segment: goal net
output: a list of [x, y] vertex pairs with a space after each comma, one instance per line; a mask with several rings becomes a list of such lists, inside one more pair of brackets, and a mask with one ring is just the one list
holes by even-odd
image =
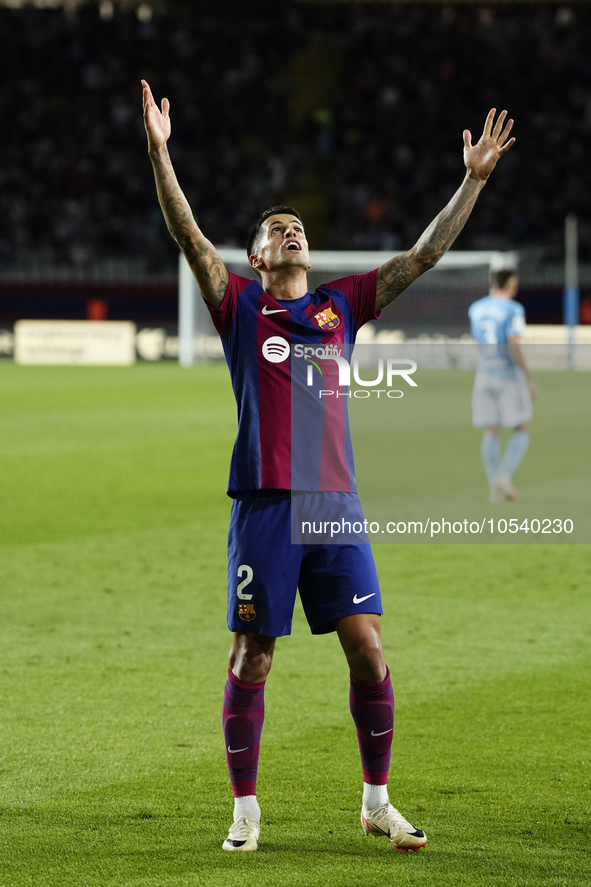
[[[469, 335], [468, 306], [488, 292], [490, 271], [517, 266], [517, 253], [492, 251], [452, 251], [443, 256], [437, 266], [420, 277], [394, 302], [385, 309], [379, 322], [365, 325], [360, 334], [359, 342], [384, 341], [434, 341], [457, 340]], [[197, 284], [183, 256], [181, 256], [179, 274], [179, 361], [187, 367], [197, 361], [222, 357], [221, 346], [207, 309], [200, 296]], [[363, 273], [379, 267], [398, 253], [376, 251], [312, 251], [310, 255], [311, 269], [308, 273], [308, 282], [311, 292], [320, 285], [349, 275]], [[254, 272], [247, 262], [245, 252], [236, 248], [219, 248], [220, 256], [230, 270], [243, 277], [254, 278]]]
[[[591, 369], [591, 345], [576, 345], [569, 361], [569, 344], [523, 344], [526, 363], [535, 372], [540, 391], [540, 406], [536, 408], [536, 452], [517, 479], [522, 499], [490, 508], [488, 483], [480, 458], [481, 429], [472, 427], [473, 379], [480, 348], [470, 337], [468, 306], [488, 292], [490, 271], [516, 267], [516, 253], [452, 251], [383, 311], [381, 320], [362, 326], [354, 350], [344, 346], [338, 356], [320, 346], [311, 353], [293, 351], [290, 368], [291, 390], [291, 482], [293, 490], [339, 490], [339, 471], [354, 470], [348, 460], [355, 450], [355, 479], [367, 521], [362, 532], [372, 544], [560, 543], [588, 541], [591, 525], [588, 506], [591, 477], [588, 448], [591, 389], [583, 373], [543, 372], [537, 370]], [[181, 363], [223, 357], [219, 339], [185, 260], [181, 263]], [[341, 533], [357, 532], [356, 516], [336, 511], [331, 496], [308, 502], [313, 512], [295, 511], [302, 519], [295, 531], [313, 533], [303, 541], [340, 544], [360, 541]], [[392, 258], [392, 252], [311, 252], [310, 289], [345, 276], [370, 271]], [[220, 254], [231, 271], [247, 278], [254, 276], [241, 249], [221, 249]], [[319, 438], [329, 426], [338, 429], [319, 459], [314, 457]], [[353, 449], [346, 450], [343, 429], [349, 424]]]

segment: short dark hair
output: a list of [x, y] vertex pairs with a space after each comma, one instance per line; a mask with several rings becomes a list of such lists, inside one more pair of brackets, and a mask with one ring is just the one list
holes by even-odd
[[516, 270], [517, 269], [506, 268], [491, 272], [490, 279], [491, 284], [497, 288], [503, 290], [507, 285], [510, 279], [514, 278], [518, 279], [518, 274]]
[[246, 249], [248, 259], [253, 253], [253, 249], [256, 244], [262, 225], [266, 219], [277, 214], [289, 214], [293, 215], [302, 223], [301, 215], [296, 210], [291, 207], [283, 205], [276, 205], [265, 210], [258, 219], [251, 229], [247, 242]]

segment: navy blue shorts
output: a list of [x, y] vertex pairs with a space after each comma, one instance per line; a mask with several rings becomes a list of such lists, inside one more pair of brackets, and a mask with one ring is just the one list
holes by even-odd
[[[357, 613], [382, 613], [380, 589], [371, 547], [367, 544], [293, 544], [291, 532], [291, 495], [288, 491], [270, 495], [242, 494], [233, 500], [228, 540], [228, 626], [231, 631], [257, 633], [271, 638], [290, 634], [297, 589], [313, 635], [334, 631], [334, 620]], [[331, 496], [357, 497], [353, 494], [327, 494]], [[328, 495], [309, 493], [304, 496]]]

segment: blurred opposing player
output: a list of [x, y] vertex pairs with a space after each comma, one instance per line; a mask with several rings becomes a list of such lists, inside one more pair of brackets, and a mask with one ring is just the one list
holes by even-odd
[[[167, 98], [159, 109], [145, 80], [143, 84], [144, 118], [159, 200], [169, 229], [192, 268], [221, 337], [238, 405], [239, 426], [230, 469], [229, 494], [234, 500], [228, 542], [228, 627], [234, 632], [223, 706], [223, 723], [227, 762], [235, 800], [234, 821], [222, 848], [231, 851], [256, 851], [260, 830], [260, 810], [255, 791], [264, 708], [264, 685], [272, 663], [276, 637], [289, 634], [297, 589], [313, 634], [336, 631], [350, 668], [350, 708], [357, 731], [364, 783], [361, 823], [366, 834], [388, 837], [395, 848], [416, 851], [428, 842], [424, 832], [410, 824], [389, 802], [387, 787], [394, 719], [394, 696], [381, 642], [381, 599], [374, 562], [368, 545], [295, 545], [291, 543], [291, 485], [297, 454], [293, 454], [291, 431], [292, 401], [291, 368], [297, 344], [344, 349], [354, 344], [357, 328], [380, 312], [447, 251], [463, 227], [496, 162], [513, 145], [506, 113], [489, 112], [481, 140], [473, 146], [469, 131], [464, 131], [464, 158], [467, 171], [463, 184], [412, 249], [372, 272], [345, 278], [308, 291], [309, 251], [302, 220], [292, 207], [276, 206], [265, 211], [253, 227], [247, 245], [248, 260], [262, 282], [230, 274], [212, 244], [201, 234], [175, 176], [166, 145], [171, 131]], [[322, 427], [312, 429], [317, 436], [318, 458], [310, 461], [309, 486], [293, 488], [305, 497], [331, 496], [346, 509], [359, 508], [352, 467], [352, 449], [341, 411], [336, 418], [328, 411]]]
[[[473, 390], [473, 426], [484, 429], [481, 445], [481, 457], [489, 484], [491, 501], [514, 500], [518, 495], [512, 484], [512, 475], [524, 458], [530, 442], [529, 423], [532, 417], [532, 400], [536, 395], [536, 386], [526, 365], [520, 345], [525, 326], [525, 314], [523, 306], [514, 300], [518, 290], [519, 282], [516, 272], [510, 269], [503, 269], [492, 273], [490, 294], [472, 304], [469, 309], [472, 335], [481, 344], [478, 367]], [[514, 429], [502, 456], [499, 433], [501, 427]]]

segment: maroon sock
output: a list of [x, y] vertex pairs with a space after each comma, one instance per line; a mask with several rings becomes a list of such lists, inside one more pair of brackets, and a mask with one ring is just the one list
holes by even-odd
[[350, 709], [356, 727], [361, 757], [364, 783], [376, 785], [385, 785], [388, 779], [394, 723], [394, 697], [388, 668], [386, 678], [381, 682], [364, 681], [350, 675]]
[[226, 756], [234, 797], [256, 794], [256, 783], [262, 727], [264, 716], [264, 683], [249, 683], [241, 681], [228, 668], [228, 679], [225, 687], [223, 706], [223, 728], [226, 750]]

